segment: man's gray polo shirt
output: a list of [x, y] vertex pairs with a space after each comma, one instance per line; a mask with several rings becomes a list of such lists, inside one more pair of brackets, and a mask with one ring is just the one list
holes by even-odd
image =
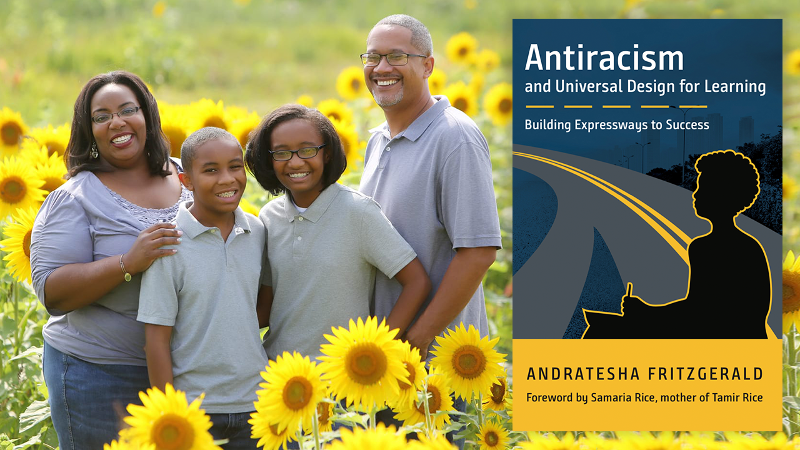
[[267, 359], [261, 344], [256, 309], [257, 296], [265, 247], [265, 232], [263, 224], [255, 217], [237, 208], [233, 230], [224, 242], [217, 227], [210, 228], [200, 224], [187, 209], [191, 201], [181, 205], [176, 218], [177, 228], [184, 233], [176, 254], [156, 260], [142, 276], [138, 321], [174, 327], [170, 346], [173, 364], [174, 386], [185, 392], [189, 401], [206, 392], [202, 407], [209, 413], [232, 413], [253, 411], [258, 387]]
[[[433, 289], [420, 311], [424, 309], [438, 289], [457, 248], [501, 247], [500, 228], [492, 180], [492, 170], [487, 142], [475, 123], [465, 114], [451, 106], [446, 96], [436, 96], [437, 102], [419, 117], [404, 131], [391, 138], [387, 123], [373, 129], [367, 146], [364, 169], [359, 190], [377, 201], [388, 218], [415, 251], [430, 277]], [[453, 328], [462, 321], [467, 327], [473, 324], [482, 336], [489, 334], [482, 286], [480, 286], [467, 305], [448, 328]], [[379, 318], [387, 316], [400, 292], [400, 284], [378, 274], [374, 298], [374, 313]]]

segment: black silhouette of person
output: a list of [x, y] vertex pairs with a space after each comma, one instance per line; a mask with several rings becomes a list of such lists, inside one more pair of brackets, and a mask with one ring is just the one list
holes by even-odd
[[711, 232], [693, 239], [688, 248], [690, 271], [686, 297], [661, 305], [651, 304], [632, 294], [632, 284], [628, 283], [627, 293], [622, 298], [622, 314], [584, 310], [584, 316], [588, 326], [582, 338], [698, 338], [711, 339], [767, 338], [767, 318], [770, 312], [772, 291], [769, 266], [762, 244], [736, 226], [736, 216], [754, 203], [760, 191], [758, 171], [747, 156], [732, 150], [705, 153], [697, 160], [695, 167], [698, 173], [697, 187], [693, 195], [695, 214], [711, 223]]

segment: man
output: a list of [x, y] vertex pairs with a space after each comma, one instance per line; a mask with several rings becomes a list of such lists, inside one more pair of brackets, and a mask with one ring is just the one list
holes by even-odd
[[[380, 20], [368, 35], [366, 53], [362, 55], [366, 85], [385, 114], [386, 122], [373, 130], [368, 144], [360, 190], [376, 200], [392, 223], [413, 248], [430, 276], [433, 288], [416, 319], [404, 336], [425, 358], [435, 337], [463, 322], [466, 327], [473, 325], [483, 337], [489, 333], [481, 281], [502, 245], [487, 142], [474, 122], [465, 114], [451, 106], [447, 97], [430, 95], [427, 80], [433, 70], [432, 41], [428, 30], [421, 22], [407, 15], [393, 15]], [[374, 298], [374, 313], [379, 319], [388, 315], [401, 290], [400, 284], [378, 274]]]

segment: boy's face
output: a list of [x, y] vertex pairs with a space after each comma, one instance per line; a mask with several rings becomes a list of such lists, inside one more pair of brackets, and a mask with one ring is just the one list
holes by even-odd
[[229, 139], [216, 139], [204, 143], [197, 147], [190, 171], [183, 174], [182, 180], [184, 184], [194, 195], [194, 202], [192, 206], [192, 212], [199, 221], [218, 219], [233, 212], [237, 208], [246, 185], [247, 180], [244, 165], [242, 152], [237, 142]]

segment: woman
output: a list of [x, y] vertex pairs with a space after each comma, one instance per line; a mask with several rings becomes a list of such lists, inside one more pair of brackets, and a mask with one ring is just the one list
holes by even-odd
[[31, 256], [33, 285], [40, 301], [52, 316], [43, 329], [44, 341], [43, 369], [49, 392], [52, 418], [62, 449], [97, 449], [116, 438], [126, 405], [138, 401], [138, 393], [149, 387], [144, 350], [144, 327], [136, 321], [141, 274], [155, 259], [175, 253], [161, 246], [179, 243], [179, 233], [170, 222], [174, 217], [181, 202], [191, 198], [191, 194], [183, 189], [178, 179], [179, 166], [169, 159], [169, 146], [162, 132], [156, 101], [140, 77], [127, 72], [117, 71], [95, 76], [82, 89], [75, 103], [70, 139], [65, 154], [70, 180], [47, 197], [38, 214], [32, 231]]

